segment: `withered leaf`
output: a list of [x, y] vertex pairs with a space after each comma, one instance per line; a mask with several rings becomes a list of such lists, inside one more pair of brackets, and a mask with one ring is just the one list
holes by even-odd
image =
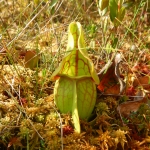
[[122, 60], [121, 57], [120, 53], [116, 54], [114, 58], [113, 57], [112, 61], [109, 60], [108, 62], [102, 69], [98, 74], [100, 79], [100, 84], [98, 85], [98, 89], [102, 92], [106, 94], [122, 94], [125, 88], [125, 84], [123, 80], [122, 80], [120, 76], [119, 65]]

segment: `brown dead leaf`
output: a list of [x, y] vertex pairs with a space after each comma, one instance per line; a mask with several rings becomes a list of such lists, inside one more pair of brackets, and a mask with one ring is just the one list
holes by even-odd
[[116, 83], [116, 85], [113, 85], [109, 87], [106, 91], [106, 92], [103, 93], [107, 94], [118, 95], [120, 92], [120, 85]]
[[134, 97], [134, 101], [128, 101], [123, 103], [119, 105], [117, 109], [119, 113], [121, 118], [123, 117], [121, 116], [127, 117], [129, 116], [131, 112], [136, 112], [139, 108], [141, 105], [141, 104], [149, 102], [148, 101], [148, 99], [146, 98], [144, 93], [140, 90], [139, 90], [135, 98]]
[[134, 80], [133, 85], [134, 87], [141, 86], [145, 89], [149, 91], [150, 91], [150, 76], [141, 76], [143, 77], [139, 77], [139, 78]]
[[150, 70], [149, 66], [142, 63], [139, 63], [135, 65], [131, 68], [132, 72], [138, 73], [141, 74], [146, 74], [146, 75], [150, 74]]
[[120, 94], [124, 91], [125, 87], [125, 83], [124, 82], [121, 78], [120, 76], [119, 65], [121, 61], [121, 57], [120, 54], [116, 54], [116, 56], [114, 57], [112, 61], [108, 61], [108, 62], [100, 72], [101, 73], [98, 73], [100, 80], [100, 84], [98, 85], [98, 89], [102, 92], [106, 94]]
[[111, 62], [108, 62], [104, 67], [105, 69], [103, 70], [102, 68], [102, 71], [98, 74], [100, 79], [100, 84], [98, 85], [98, 89], [102, 92], [106, 92], [110, 86], [112, 86], [116, 84], [117, 84], [116, 77], [114, 73], [115, 68], [115, 64]]
[[122, 116], [126, 117], [129, 116], [130, 113], [132, 112], [136, 112], [141, 105], [142, 104], [147, 102], [147, 100], [148, 99], [144, 98], [140, 101], [136, 101], [126, 102], [119, 105], [117, 109], [121, 115]]
[[27, 51], [25, 55], [25, 67], [28, 68], [32, 69], [36, 67], [39, 59], [39, 57], [36, 53], [35, 51]]

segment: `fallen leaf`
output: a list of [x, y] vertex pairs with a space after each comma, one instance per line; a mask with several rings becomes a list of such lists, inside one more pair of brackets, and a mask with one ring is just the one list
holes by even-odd
[[112, 86], [115, 85], [117, 83], [115, 73], [114, 75], [115, 64], [110, 61], [104, 66], [104, 67], [98, 75], [99, 75], [100, 83], [98, 86], [98, 89], [102, 92], [106, 92], [106, 91], [110, 86], [111, 84]]
[[141, 104], [149, 102], [148, 101], [148, 99], [146, 98], [144, 93], [140, 90], [139, 90], [137, 94], [136, 95], [136, 96], [133, 101], [128, 101], [123, 103], [119, 105], [117, 109], [119, 113], [121, 118], [123, 117], [121, 116], [127, 117], [129, 116], [131, 112], [136, 112], [141, 105]]
[[98, 89], [102, 92], [106, 94], [120, 94], [124, 91], [125, 87], [125, 83], [124, 82], [121, 78], [120, 76], [119, 65], [121, 61], [121, 57], [120, 54], [116, 54], [116, 55], [112, 61], [108, 61], [108, 62], [104, 67], [98, 74], [100, 79], [100, 84], [98, 85]]
[[27, 51], [25, 55], [25, 67], [28, 68], [32, 69], [36, 67], [39, 59], [39, 55], [36, 55], [38, 54], [34, 51]]
[[134, 65], [131, 69], [132, 71], [136, 73], [137, 71], [137, 73], [146, 74], [146, 75], [150, 73], [150, 68], [148, 67], [149, 66], [141, 63], [138, 64]]
[[143, 77], [139, 77], [139, 78], [134, 80], [133, 85], [135, 87], [142, 86], [144, 90], [145, 89], [149, 91], [150, 91], [150, 76], [141, 76]]

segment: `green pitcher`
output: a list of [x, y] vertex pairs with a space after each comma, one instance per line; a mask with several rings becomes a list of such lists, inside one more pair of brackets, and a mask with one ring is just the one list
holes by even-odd
[[59, 66], [54, 72], [51, 77], [51, 80], [56, 80], [54, 90], [54, 100], [57, 106], [61, 113], [71, 113], [73, 119], [74, 125], [76, 132], [80, 133], [80, 125], [79, 118], [87, 120], [92, 112], [95, 105], [97, 93], [95, 84], [99, 84], [99, 79], [94, 69], [94, 66], [91, 60], [89, 59], [85, 44], [85, 42], [82, 28], [80, 23], [78, 22], [73, 22], [69, 25], [68, 34], [68, 43], [66, 52], [66, 56], [63, 59]]

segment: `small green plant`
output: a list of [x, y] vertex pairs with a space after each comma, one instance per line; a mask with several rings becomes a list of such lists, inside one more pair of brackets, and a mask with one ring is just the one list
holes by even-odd
[[125, 6], [123, 4], [124, 1], [122, 0], [99, 0], [99, 2], [97, 2], [99, 11], [100, 14], [103, 15], [109, 10], [110, 11], [109, 15], [111, 20], [114, 24], [116, 26], [117, 26], [121, 23], [118, 22], [118, 20], [121, 21], [123, 20], [125, 13]]
[[111, 20], [116, 27], [120, 25], [120, 23], [123, 19], [125, 15], [125, 11], [129, 8], [133, 6], [135, 6], [135, 4], [145, 2], [143, 1], [138, 1], [134, 2], [131, 0], [97, 0], [97, 4], [100, 15], [102, 16], [105, 15], [109, 10], [109, 15]]

